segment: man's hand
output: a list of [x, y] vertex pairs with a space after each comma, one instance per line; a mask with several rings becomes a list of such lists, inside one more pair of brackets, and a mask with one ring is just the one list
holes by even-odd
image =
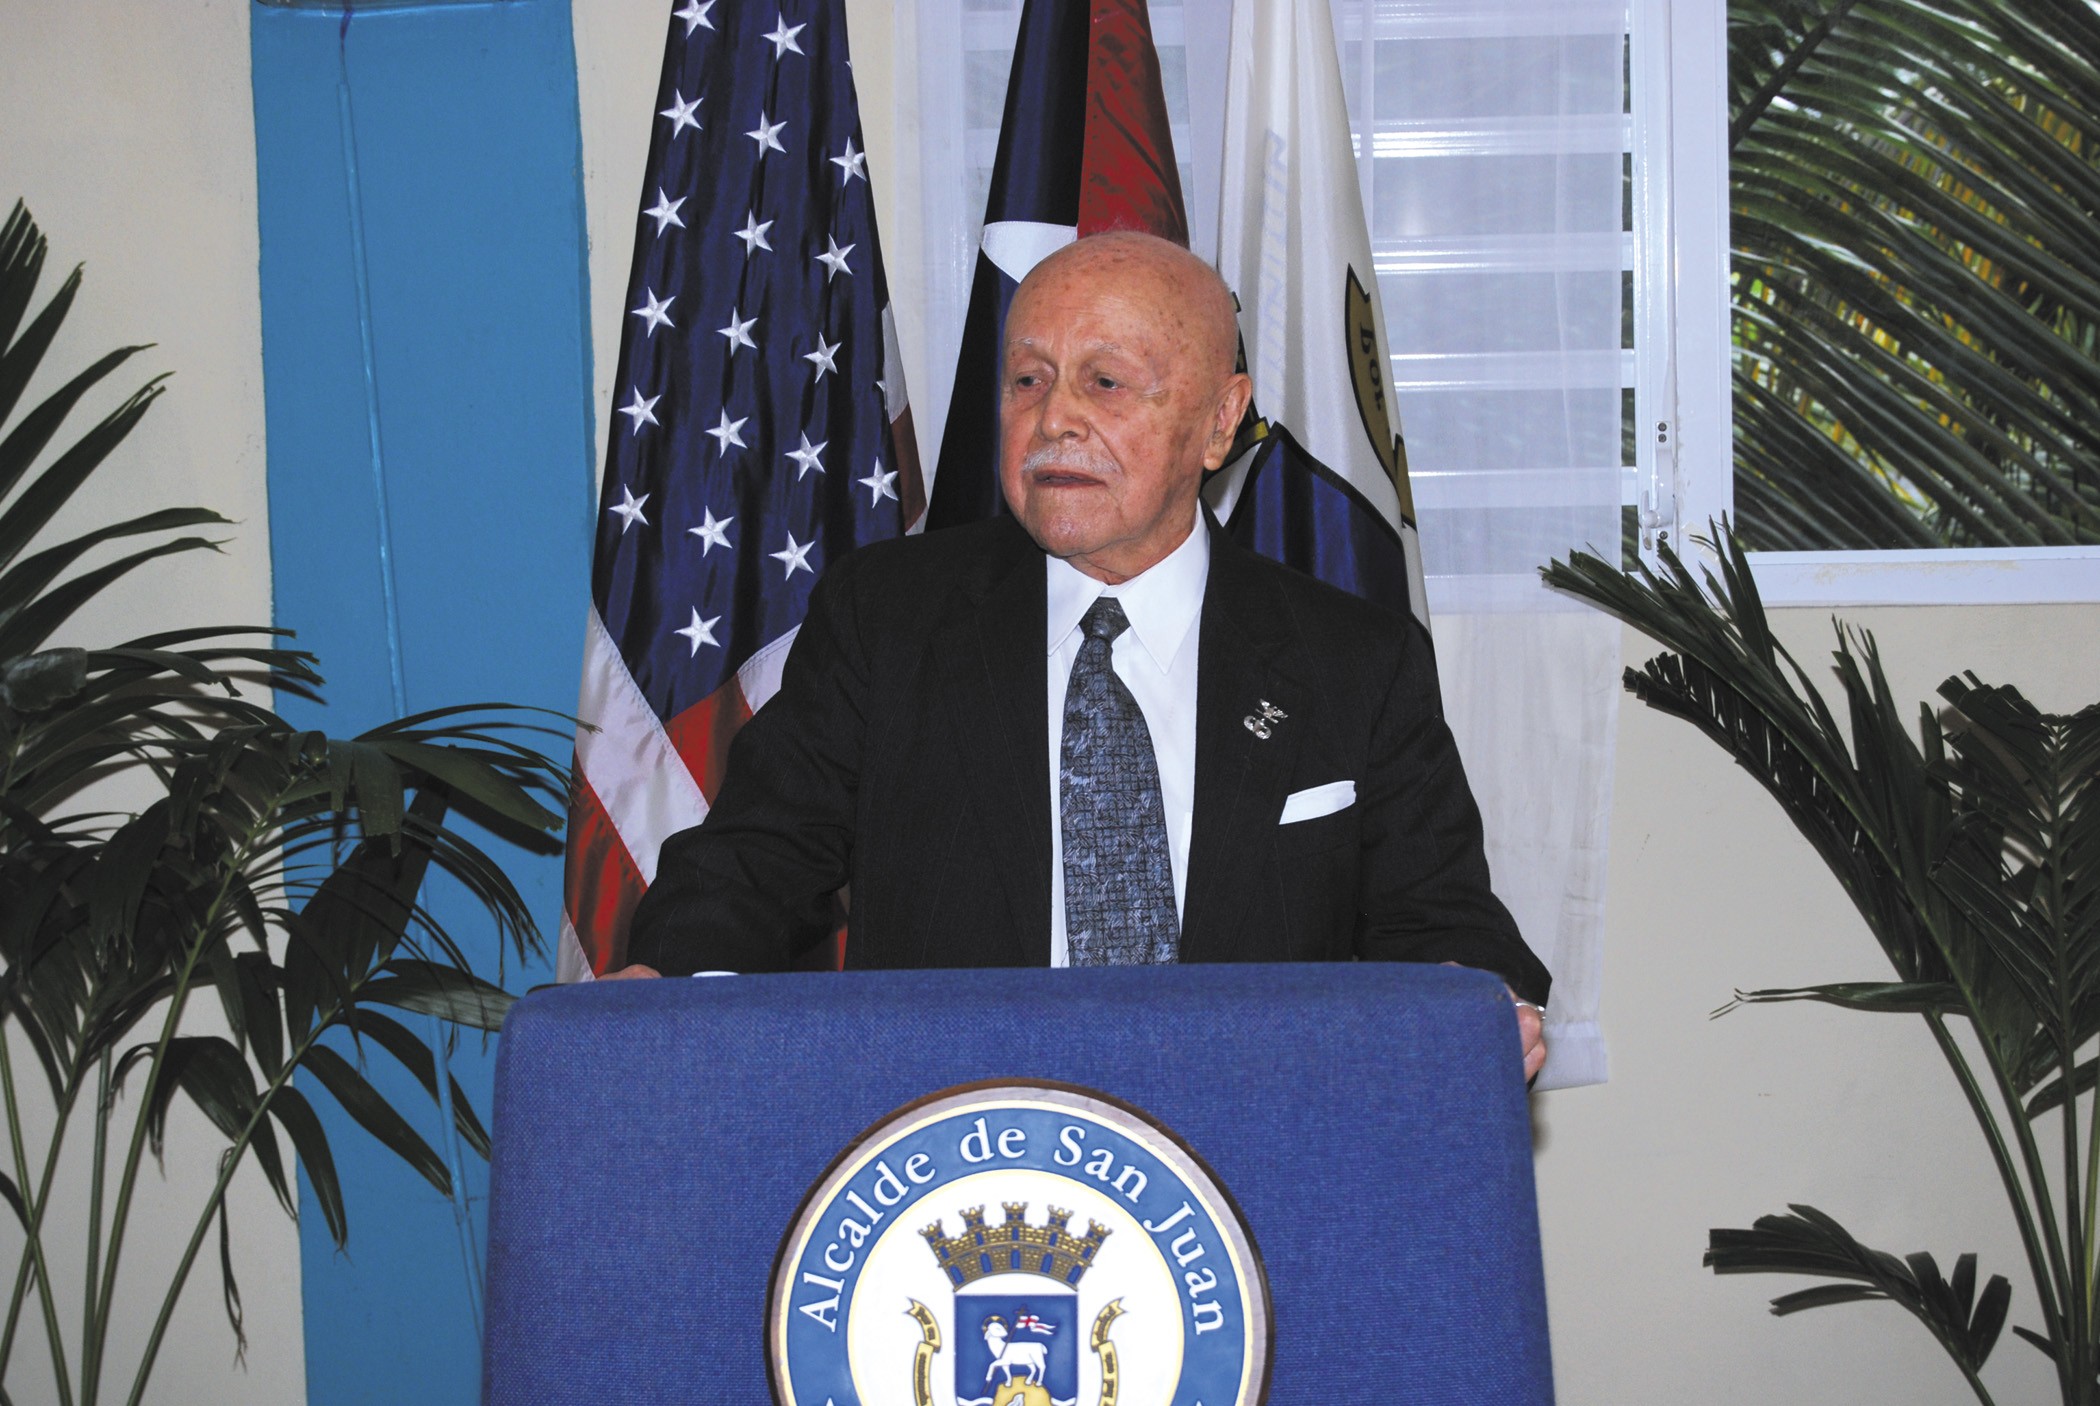
[[[655, 978], [659, 978], [662, 974], [652, 967], [638, 963], [601, 974], [597, 979], [603, 981]], [[1534, 1014], [1534, 1026], [1537, 1021]]]
[[[1505, 990], [1516, 1008], [1522, 1049], [1524, 1077], [1528, 1085], [1540, 1072], [1546, 1057], [1541, 1007], [1522, 999], [1505, 982]], [[1449, 967], [1460, 967], [1465, 965], [1454, 961], [1447, 961], [1440, 964]]]
[[1539, 1007], [1518, 997], [1511, 991], [1511, 998], [1516, 1007], [1523, 1053], [1524, 1077], [1528, 1083], [1538, 1075], [1546, 1058], [1546, 1048], [1543, 1036], [1542, 1012]]

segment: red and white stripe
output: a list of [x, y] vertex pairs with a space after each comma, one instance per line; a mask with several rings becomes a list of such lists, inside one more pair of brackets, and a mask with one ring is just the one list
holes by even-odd
[[649, 708], [594, 608], [588, 619], [576, 750], [567, 857], [566, 897], [557, 973], [561, 981], [587, 980], [623, 954], [626, 923], [643, 891], [654, 878], [659, 849], [666, 837], [704, 821], [735, 731], [778, 690], [782, 662], [796, 632], [788, 632], [747, 661], [728, 685], [664, 723]]

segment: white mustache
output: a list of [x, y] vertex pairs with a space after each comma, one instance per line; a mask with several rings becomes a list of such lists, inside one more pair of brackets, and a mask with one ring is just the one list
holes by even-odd
[[1049, 469], [1061, 469], [1105, 476], [1111, 471], [1111, 467], [1080, 447], [1060, 443], [1042, 445], [1029, 453], [1023, 460], [1023, 471], [1030, 474]]

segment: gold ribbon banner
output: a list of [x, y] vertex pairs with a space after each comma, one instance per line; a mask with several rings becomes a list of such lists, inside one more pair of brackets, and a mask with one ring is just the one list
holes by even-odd
[[932, 1360], [941, 1348], [940, 1332], [933, 1314], [927, 1307], [915, 1300], [908, 1300], [910, 1306], [905, 1312], [918, 1323], [922, 1332], [922, 1342], [916, 1346], [912, 1374], [913, 1394], [915, 1406], [932, 1406], [931, 1378]]
[[1101, 1387], [1099, 1406], [1116, 1406], [1120, 1386], [1117, 1348], [1109, 1339], [1109, 1329], [1114, 1320], [1124, 1314], [1119, 1298], [1105, 1305], [1095, 1320], [1090, 1337], [1090, 1346], [1100, 1359]]

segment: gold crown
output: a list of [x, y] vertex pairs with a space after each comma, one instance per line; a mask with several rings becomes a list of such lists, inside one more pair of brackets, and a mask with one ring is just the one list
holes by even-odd
[[1026, 1203], [1002, 1203], [1006, 1218], [1004, 1224], [987, 1228], [983, 1206], [963, 1210], [964, 1230], [960, 1237], [947, 1237], [942, 1220], [920, 1231], [955, 1288], [991, 1275], [1017, 1272], [1043, 1276], [1068, 1285], [1076, 1285], [1091, 1265], [1109, 1230], [1090, 1220], [1085, 1237], [1073, 1236], [1067, 1225], [1073, 1212], [1053, 1206], [1048, 1208], [1048, 1226], [1039, 1228], [1025, 1223]]

